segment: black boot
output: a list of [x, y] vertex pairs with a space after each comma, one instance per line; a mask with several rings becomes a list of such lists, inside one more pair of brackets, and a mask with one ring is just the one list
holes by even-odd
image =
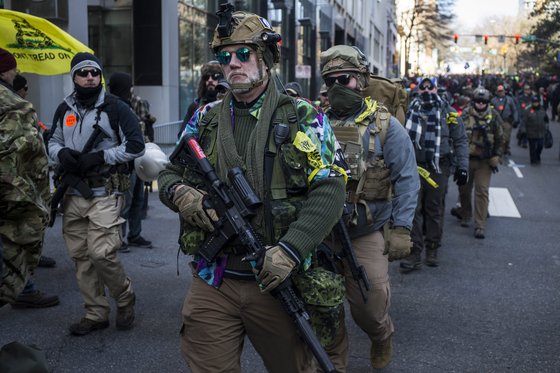
[[422, 265], [421, 256], [421, 251], [417, 249], [413, 248], [410, 255], [401, 261], [400, 264], [401, 272], [406, 273], [419, 269]]
[[440, 245], [436, 243], [428, 243], [426, 246], [426, 256], [425, 261], [427, 266], [433, 267], [437, 267], [439, 264], [437, 257], [437, 252], [438, 248]]

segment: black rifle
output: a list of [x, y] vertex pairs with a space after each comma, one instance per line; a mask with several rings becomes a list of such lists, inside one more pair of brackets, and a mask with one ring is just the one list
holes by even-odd
[[[84, 198], [89, 199], [93, 197], [93, 192], [84, 180], [82, 180], [81, 176], [62, 171], [59, 177], [54, 177], [60, 180], [59, 184], [56, 188], [51, 203], [51, 215], [48, 227], [53, 227], [55, 220], [58, 207], [69, 187], [75, 187]], [[97, 124], [93, 125], [94, 130], [88, 139], [81, 153], [82, 154], [88, 153], [105, 138], [110, 138], [110, 135]]]
[[369, 280], [366, 272], [363, 266], [359, 264], [355, 255], [347, 228], [343, 218], [341, 218], [334, 228], [342, 246], [342, 256], [346, 259], [353, 278], [358, 284], [364, 303], [368, 302], [367, 293], [370, 288]]
[[[246, 179], [241, 169], [236, 167], [228, 171], [228, 177], [232, 187], [229, 187], [219, 179], [203, 151], [195, 138], [184, 136], [170, 158], [171, 163], [182, 165], [193, 165], [193, 160], [204, 178], [205, 182], [211, 187], [217, 203], [216, 207], [220, 220], [214, 224], [215, 230], [199, 251], [200, 256], [211, 262], [225, 245], [238, 237], [249, 253], [245, 259], [249, 260], [254, 267], [259, 268], [266, 252], [266, 248], [257, 236], [248, 220], [255, 214], [254, 209], [263, 204]], [[329, 373], [336, 372], [335, 368], [314, 332], [309, 322], [309, 316], [306, 311], [303, 303], [295, 293], [290, 277], [271, 292], [274, 297], [279, 300], [285, 310], [295, 323], [300, 335], [311, 350], [324, 372]], [[214, 208], [206, 200], [204, 205], [208, 208]]]

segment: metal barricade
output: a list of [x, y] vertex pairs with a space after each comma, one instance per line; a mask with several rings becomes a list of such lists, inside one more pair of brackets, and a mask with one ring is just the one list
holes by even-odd
[[154, 142], [159, 145], [163, 152], [167, 155], [171, 154], [175, 146], [178, 139], [177, 135], [181, 127], [182, 121], [175, 121], [166, 123], [156, 124], [153, 126], [154, 134]]

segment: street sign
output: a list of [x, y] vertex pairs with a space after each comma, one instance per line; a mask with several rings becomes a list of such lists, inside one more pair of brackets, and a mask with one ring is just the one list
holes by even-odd
[[470, 65], [467, 61], [464, 66], [465, 71], [466, 70], [469, 69]]
[[505, 35], [499, 35], [498, 39], [499, 43], [505, 43]]
[[310, 79], [311, 77], [311, 66], [309, 65], [296, 65], [295, 73], [295, 77], [299, 79]]

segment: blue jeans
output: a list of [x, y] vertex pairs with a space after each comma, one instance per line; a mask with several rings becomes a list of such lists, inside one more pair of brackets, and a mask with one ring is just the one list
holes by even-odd
[[123, 223], [122, 226], [123, 237], [134, 238], [140, 236], [142, 229], [142, 225], [141, 218], [144, 201], [143, 187], [144, 183], [140, 178], [138, 178], [134, 170], [132, 170], [130, 176], [130, 187], [124, 195], [125, 197], [125, 205], [121, 213], [122, 218], [127, 219], [129, 231], [127, 237], [127, 222]]

